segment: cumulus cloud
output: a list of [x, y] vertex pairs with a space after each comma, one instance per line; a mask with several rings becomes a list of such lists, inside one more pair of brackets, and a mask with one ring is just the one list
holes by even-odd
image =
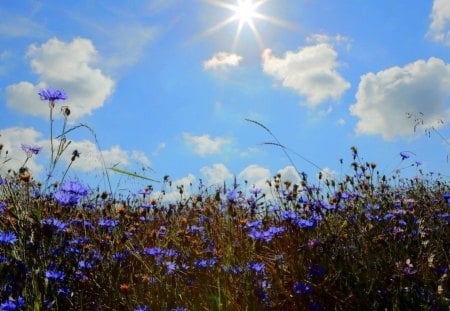
[[356, 96], [356, 103], [350, 107], [351, 114], [359, 118], [355, 131], [360, 134], [381, 134], [385, 140], [391, 140], [398, 137], [411, 135], [413, 130], [412, 121], [406, 118], [405, 113], [417, 114], [424, 113], [424, 128], [432, 126], [438, 126], [437, 120], [448, 117], [450, 112], [448, 107], [450, 92], [450, 65], [440, 59], [432, 57], [428, 60], [419, 60], [402, 67], [394, 67], [375, 73], [368, 73], [361, 77]]
[[292, 166], [288, 166], [284, 168], [277, 171], [278, 172], [276, 173], [281, 175], [281, 180], [284, 181], [289, 181], [293, 184], [301, 185], [301, 179], [296, 169]]
[[447, 0], [434, 0], [432, 10], [430, 17], [431, 17], [431, 22], [427, 36], [434, 40], [439, 42], [443, 42], [448, 45], [450, 45], [450, 2]]
[[260, 166], [255, 164], [248, 166], [239, 173], [237, 177], [240, 181], [247, 181], [248, 185], [263, 189], [265, 192], [268, 190], [268, 186], [267, 181], [272, 179], [271, 173], [269, 169]]
[[[25, 128], [14, 127], [10, 128], [7, 128], [0, 131], [0, 144], [4, 145], [0, 153], [0, 174], [5, 174], [7, 170], [11, 169], [17, 172], [18, 170], [23, 164], [25, 162], [26, 156], [25, 152], [21, 148], [21, 144], [25, 144], [42, 147], [44, 142], [41, 133], [32, 128]], [[35, 160], [43, 156], [39, 154], [34, 156], [27, 162], [26, 166], [31, 170], [32, 174], [36, 176], [43, 172], [44, 167]], [[9, 160], [6, 163], [5, 160]]]
[[39, 75], [39, 81], [36, 85], [26, 81], [11, 85], [6, 88], [6, 102], [7, 106], [21, 113], [37, 116], [48, 117], [48, 105], [41, 103], [37, 94], [40, 88], [52, 87], [65, 90], [69, 98], [66, 104], [70, 105], [71, 113], [70, 120], [73, 121], [85, 115], [90, 115], [94, 109], [102, 107], [106, 99], [113, 93], [114, 81], [102, 73], [100, 69], [92, 67], [97, 55], [97, 51], [91, 41], [83, 38], [74, 38], [69, 44], [54, 38], [39, 46], [31, 45], [28, 50], [27, 56], [30, 60], [30, 65], [33, 71]]
[[231, 179], [233, 175], [224, 164], [220, 163], [216, 164], [215, 164], [211, 167], [206, 166], [201, 168], [200, 171], [205, 178], [207, 184], [210, 185], [222, 185], [224, 181]]
[[234, 67], [238, 66], [241, 60], [243, 59], [242, 56], [232, 53], [223, 52], [219, 52], [215, 54], [214, 55], [211, 59], [204, 61], [203, 66], [204, 70], [213, 69], [225, 69], [230, 67]]
[[290, 51], [286, 52], [283, 58], [279, 58], [273, 55], [272, 50], [267, 49], [262, 53], [263, 67], [263, 71], [267, 74], [282, 82], [282, 86], [292, 89], [302, 96], [306, 97], [307, 104], [312, 107], [316, 106], [330, 99], [338, 100], [351, 85], [337, 72], [338, 62], [336, 61], [338, 54], [329, 44], [321, 43], [316, 45], [304, 47], [295, 52]]
[[[62, 166], [65, 167], [70, 161], [74, 150], [78, 151], [80, 155], [72, 164], [71, 169], [80, 172], [90, 172], [103, 169], [102, 155], [106, 166], [109, 167], [118, 164], [123, 168], [138, 165], [145, 167], [150, 166], [151, 162], [143, 152], [135, 150], [130, 151], [124, 150], [118, 145], [105, 149], [100, 152], [95, 144], [88, 140], [81, 140], [77, 141], [72, 141], [60, 159], [64, 162]], [[12, 159], [3, 165], [3, 157], [0, 161], [0, 172], [10, 169], [18, 170], [23, 163], [26, 157], [25, 153], [21, 148], [21, 144], [25, 144], [42, 147], [41, 151], [38, 155], [34, 155], [27, 163], [27, 167], [32, 171], [35, 176], [44, 173], [44, 168], [43, 163], [47, 164], [50, 157], [50, 143], [49, 139], [44, 138], [41, 133], [32, 128], [24, 128], [14, 127], [5, 129], [0, 131], [0, 144], [3, 144], [3, 154], [8, 149], [8, 158]], [[56, 141], [54, 143], [55, 147], [60, 143]]]
[[179, 187], [183, 187], [183, 198], [189, 198], [192, 194], [191, 184], [192, 186], [196, 180], [196, 176], [192, 174], [188, 174], [188, 175], [179, 179], [175, 180], [171, 182], [171, 186], [167, 188], [164, 192], [162, 191], [155, 191], [150, 195], [150, 199], [154, 199], [157, 200], [162, 199], [162, 203], [172, 203], [180, 201], [181, 197]]
[[124, 150], [118, 145], [113, 146], [109, 149], [104, 150], [100, 153], [96, 145], [92, 142], [88, 140], [83, 140], [79, 141], [73, 141], [68, 149], [68, 151], [63, 158], [66, 162], [70, 161], [72, 151], [76, 150], [80, 153], [80, 157], [73, 163], [72, 168], [76, 169], [80, 171], [89, 172], [103, 168], [102, 156], [107, 167], [118, 165], [123, 168], [132, 165], [139, 165], [147, 167], [150, 166], [151, 162], [143, 152], [134, 150], [130, 151]]
[[225, 145], [230, 143], [229, 139], [222, 137], [211, 138], [209, 135], [205, 134], [206, 135], [195, 136], [189, 133], [183, 133], [183, 139], [189, 146], [193, 148], [195, 153], [203, 157], [204, 156], [219, 153]]

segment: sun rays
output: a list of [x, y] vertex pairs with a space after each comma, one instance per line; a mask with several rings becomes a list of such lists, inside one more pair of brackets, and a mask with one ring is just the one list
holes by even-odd
[[204, 32], [202, 35], [206, 36], [215, 33], [231, 23], [236, 22], [237, 26], [236, 32], [233, 39], [232, 50], [235, 50], [242, 32], [245, 27], [249, 27], [255, 38], [260, 48], [263, 49], [264, 45], [261, 35], [256, 26], [256, 21], [259, 20], [282, 26], [291, 28], [292, 26], [287, 22], [258, 12], [258, 9], [264, 4], [271, 0], [235, 0], [235, 4], [221, 0], [202, 0], [208, 3], [228, 10], [232, 12], [231, 16], [219, 22]]

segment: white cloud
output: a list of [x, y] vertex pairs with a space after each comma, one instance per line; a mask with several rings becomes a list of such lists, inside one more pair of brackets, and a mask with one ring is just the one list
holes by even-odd
[[230, 143], [229, 139], [222, 137], [210, 138], [210, 136], [205, 134], [206, 135], [196, 136], [192, 135], [189, 133], [183, 133], [183, 138], [186, 143], [194, 149], [194, 152], [201, 156], [203, 156], [220, 153], [223, 147], [223, 146]]
[[183, 198], [188, 198], [193, 194], [191, 190], [191, 185], [193, 185], [196, 179], [195, 175], [189, 173], [188, 175], [179, 179], [172, 181], [171, 186], [166, 189], [164, 194], [162, 191], [156, 191], [151, 194], [150, 199], [155, 199], [157, 200], [161, 198], [163, 203], [173, 203], [179, 201], [181, 198], [180, 192], [178, 187], [183, 187]]
[[284, 58], [278, 58], [272, 54], [271, 49], [266, 49], [262, 55], [264, 72], [281, 81], [283, 86], [294, 90], [307, 99], [307, 104], [312, 107], [316, 106], [330, 99], [338, 100], [350, 86], [350, 83], [345, 80], [336, 70], [338, 66], [337, 59], [337, 52], [328, 44], [322, 43], [315, 45], [305, 47], [296, 52], [289, 51], [285, 53]]
[[[38, 146], [42, 147], [42, 134], [34, 129], [32, 128], [23, 128], [15, 127], [11, 128], [7, 128], [0, 131], [0, 143], [4, 146], [0, 154], [0, 174], [5, 174], [9, 168], [17, 172], [18, 170], [23, 164], [26, 158], [26, 154], [21, 148], [21, 144], [27, 144], [33, 146]], [[35, 160], [42, 157], [42, 153], [37, 155], [33, 155], [31, 159], [27, 162], [26, 166], [30, 169], [32, 174], [36, 176], [43, 172], [44, 167]], [[5, 159], [11, 159], [7, 162], [3, 163]], [[6, 156], [6, 150], [8, 153]]]
[[130, 151], [124, 150], [118, 145], [113, 146], [109, 149], [104, 150], [100, 153], [96, 145], [92, 142], [88, 140], [72, 141], [63, 158], [68, 163], [69, 163], [73, 150], [77, 150], [80, 154], [80, 157], [74, 161], [72, 168], [84, 172], [90, 172], [99, 169], [103, 169], [102, 156], [105, 162], [106, 167], [117, 165], [121, 168], [126, 168], [133, 165], [150, 166], [151, 162], [143, 152], [134, 150]]
[[450, 45], [450, 2], [447, 0], [434, 0], [432, 10], [430, 17], [431, 17], [431, 22], [427, 36], [432, 38], [434, 40], [439, 42], [443, 42], [448, 45]]
[[206, 166], [201, 168], [200, 171], [205, 178], [207, 184], [210, 185], [222, 185], [224, 181], [231, 179], [233, 175], [224, 164], [220, 163], [219, 164], [215, 164], [211, 167]]
[[450, 95], [450, 65], [438, 58], [431, 58], [427, 60], [419, 60], [402, 67], [393, 67], [377, 73], [369, 73], [362, 76], [356, 96], [356, 103], [350, 107], [351, 114], [359, 118], [356, 129], [358, 134], [381, 134], [384, 139], [390, 140], [396, 137], [412, 135], [413, 129], [412, 120], [406, 118], [405, 113], [419, 114], [424, 113], [424, 127], [437, 126], [436, 121], [449, 116], [448, 100]]
[[267, 181], [272, 179], [272, 177], [269, 169], [254, 164], [248, 166], [238, 174], [237, 178], [241, 181], [247, 181], [248, 185], [263, 189], [266, 193], [268, 189]]
[[350, 50], [351, 46], [351, 42], [350, 38], [347, 37], [340, 34], [334, 35], [336, 36], [332, 36], [325, 34], [313, 34], [308, 36], [307, 35], [306, 41], [310, 43], [317, 44], [345, 45], [346, 49]]
[[[336, 180], [339, 174], [334, 170], [328, 167], [326, 167], [321, 170], [322, 175], [322, 180], [327, 180], [327, 179], [331, 181], [332, 180]], [[318, 179], [318, 176], [317, 177]]]
[[[78, 141], [71, 141], [66, 150], [62, 155], [61, 159], [64, 163], [59, 165], [59, 167], [66, 167], [72, 157], [72, 153], [75, 149], [80, 153], [80, 157], [75, 160], [70, 169], [81, 172], [90, 172], [103, 169], [102, 154], [106, 166], [110, 167], [116, 164], [125, 169], [130, 166], [138, 165], [147, 167], [150, 165], [150, 161], [143, 152], [134, 150], [130, 151], [123, 150], [120, 146], [117, 145], [105, 150], [100, 153], [96, 145], [92, 142], [88, 140], [82, 140]], [[26, 157], [24, 152], [21, 148], [21, 144], [28, 144], [34, 146], [42, 146], [41, 152], [30, 159], [27, 164], [35, 176], [43, 173], [44, 169], [42, 163], [48, 164], [50, 152], [50, 143], [49, 139], [44, 139], [41, 133], [32, 128], [21, 128], [15, 127], [5, 129], [0, 131], [0, 144], [4, 145], [2, 153], [8, 150], [8, 157], [12, 159], [3, 166], [0, 165], [0, 172], [11, 168], [17, 171], [23, 163]], [[57, 148], [59, 142], [55, 140], [53, 148]], [[0, 159], [0, 164], [4, 161]]]
[[278, 170], [277, 174], [280, 174], [282, 182], [285, 181], [289, 181], [293, 184], [301, 185], [301, 179], [298, 173], [295, 168], [296, 167], [290, 166], [285, 167], [285, 168]]
[[74, 38], [69, 44], [54, 38], [39, 46], [33, 44], [29, 47], [27, 55], [30, 59], [30, 64], [33, 71], [39, 75], [39, 82], [35, 85], [29, 82], [23, 81], [6, 87], [6, 104], [11, 108], [19, 112], [37, 116], [48, 117], [48, 105], [41, 102], [37, 94], [40, 88], [51, 87], [65, 90], [69, 98], [64, 104], [70, 105], [71, 113], [69, 120], [73, 121], [85, 115], [90, 115], [94, 109], [100, 108], [108, 97], [113, 93], [114, 81], [102, 73], [100, 69], [91, 67], [96, 58], [97, 53], [91, 41], [83, 38]]
[[243, 59], [242, 56], [236, 54], [224, 52], [219, 52], [215, 54], [214, 55], [211, 59], [204, 61], [203, 66], [204, 69], [225, 69], [229, 67], [234, 67], [238, 66], [241, 60]]

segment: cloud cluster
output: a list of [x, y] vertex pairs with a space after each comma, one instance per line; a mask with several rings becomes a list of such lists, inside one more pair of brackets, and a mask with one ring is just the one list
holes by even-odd
[[450, 94], [450, 65], [440, 59], [432, 57], [426, 61], [420, 60], [402, 67], [392, 67], [376, 73], [367, 73], [361, 77], [356, 96], [356, 103], [350, 107], [351, 114], [359, 118], [356, 129], [358, 134], [381, 134], [384, 139], [391, 140], [397, 137], [412, 135], [413, 125], [410, 120], [406, 118], [405, 113], [419, 114], [424, 113], [424, 127], [435, 125], [437, 120], [449, 116], [448, 101]]
[[211, 167], [206, 166], [201, 168], [200, 171], [205, 178], [206, 182], [209, 186], [214, 185], [219, 186], [223, 184], [223, 182], [233, 178], [233, 175], [224, 164], [220, 163], [216, 164], [215, 164]]
[[73, 121], [85, 115], [90, 115], [93, 110], [103, 106], [104, 102], [113, 93], [114, 81], [109, 77], [104, 75], [100, 69], [92, 67], [97, 55], [97, 51], [91, 41], [83, 38], [76, 38], [68, 43], [62, 42], [55, 37], [40, 46], [32, 45], [28, 48], [27, 56], [30, 60], [31, 69], [39, 76], [39, 82], [35, 85], [26, 81], [11, 85], [6, 88], [6, 102], [7, 106], [21, 113], [44, 117], [48, 117], [48, 106], [40, 102], [37, 94], [40, 88], [52, 87], [65, 90], [69, 98], [67, 102], [72, 112], [69, 120]]
[[[71, 169], [81, 172], [90, 172], [102, 169], [104, 159], [104, 164], [108, 167], [118, 164], [123, 168], [129, 166], [138, 165], [146, 167], [150, 166], [150, 161], [144, 153], [136, 150], [128, 151], [124, 150], [118, 145], [111, 147], [100, 152], [95, 144], [88, 140], [82, 140], [78, 141], [72, 141], [62, 156], [63, 168], [69, 163], [72, 156], [72, 151], [77, 150], [80, 155], [74, 162]], [[49, 159], [50, 149], [50, 141], [44, 138], [41, 133], [32, 128], [22, 128], [15, 127], [0, 130], [0, 143], [4, 145], [3, 152], [8, 151], [8, 158], [12, 159], [0, 167], [0, 171], [4, 172], [8, 169], [18, 170], [23, 163], [26, 157], [25, 153], [21, 148], [21, 144], [26, 144], [43, 147], [41, 153], [35, 156], [27, 162], [27, 165], [36, 176], [43, 173], [44, 168], [43, 163], [47, 164]], [[59, 142], [55, 141], [55, 148]], [[0, 159], [0, 163], [4, 162]]]
[[220, 153], [224, 145], [230, 144], [230, 140], [226, 138], [222, 137], [211, 138], [208, 134], [197, 136], [187, 133], [183, 133], [183, 138], [186, 144], [187, 144], [193, 149], [195, 153], [203, 157], [203, 156], [215, 154]]
[[[23, 164], [25, 162], [26, 156], [25, 152], [21, 148], [21, 144], [27, 144], [33, 146], [42, 146], [43, 139], [41, 133], [32, 128], [25, 128], [13, 127], [0, 130], [0, 142], [3, 146], [0, 155], [0, 174], [5, 174], [10, 169], [17, 171]], [[27, 166], [35, 176], [43, 173], [44, 167], [34, 160], [41, 155], [37, 155], [27, 162]]]
[[225, 69], [229, 67], [234, 67], [238, 66], [241, 60], [243, 59], [242, 56], [232, 53], [222, 52], [218, 52], [210, 59], [206, 60], [203, 64], [203, 68], [206, 70], [211, 69]]
[[431, 15], [431, 22], [427, 36], [431, 38], [436, 41], [446, 43], [444, 44], [450, 45], [450, 2], [447, 0], [434, 0]]
[[336, 70], [338, 66], [337, 57], [337, 53], [329, 44], [321, 43], [316, 45], [304, 47], [297, 52], [287, 51], [282, 59], [273, 55], [271, 49], [266, 49], [262, 55], [264, 72], [269, 75], [282, 82], [283, 86], [294, 90], [302, 96], [306, 97], [307, 104], [312, 107], [316, 106], [330, 99], [336, 100], [340, 98], [346, 90], [350, 87], [350, 83], [345, 80]]

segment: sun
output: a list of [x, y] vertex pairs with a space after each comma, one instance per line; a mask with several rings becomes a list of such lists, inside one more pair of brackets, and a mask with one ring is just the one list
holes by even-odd
[[218, 31], [224, 27], [234, 22], [238, 24], [233, 43], [232, 49], [235, 50], [242, 31], [245, 26], [251, 30], [260, 48], [263, 49], [264, 45], [261, 34], [259, 32], [256, 25], [256, 20], [268, 22], [290, 28], [292, 28], [292, 24], [276, 18], [260, 13], [258, 10], [262, 5], [271, 0], [235, 0], [235, 4], [230, 3], [230, 1], [218, 0], [202, 0], [216, 6], [226, 9], [232, 12], [231, 16], [215, 25], [203, 33], [202, 35], [210, 35]]
[[250, 0], [240, 0], [242, 1], [238, 1], [238, 3], [235, 9], [235, 16], [239, 21], [240, 24], [249, 24], [249, 25], [253, 23], [253, 20], [252, 20], [255, 15], [256, 11], [256, 5]]

